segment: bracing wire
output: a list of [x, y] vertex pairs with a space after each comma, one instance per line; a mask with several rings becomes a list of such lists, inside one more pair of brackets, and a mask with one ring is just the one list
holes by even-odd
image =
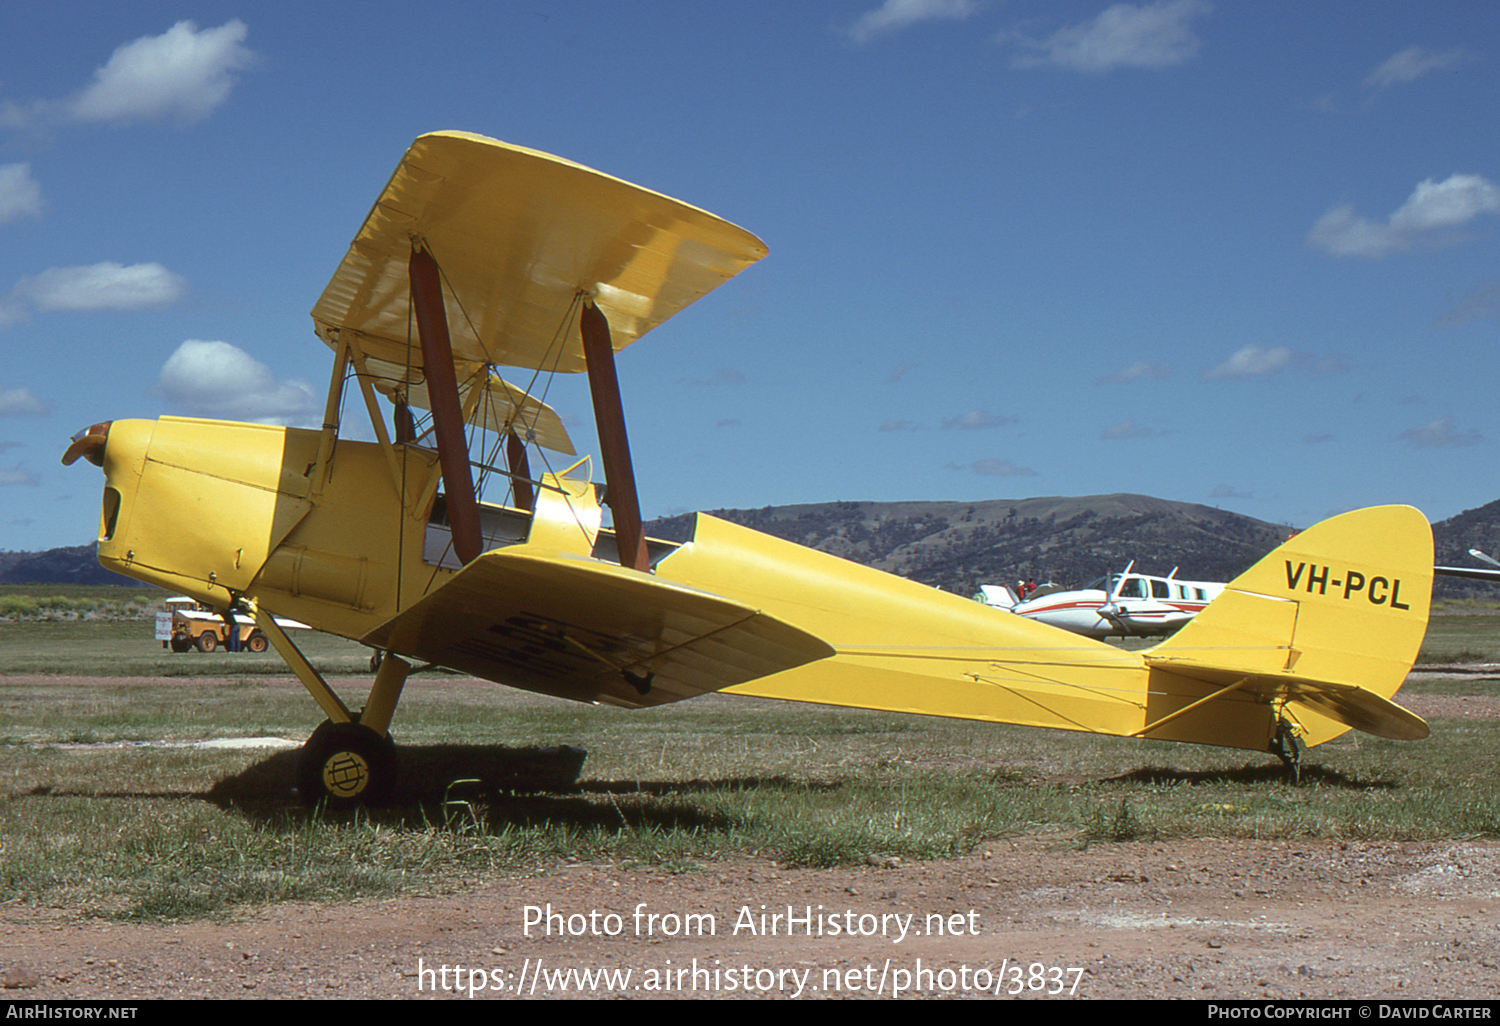
[[[539, 404], [529, 425], [525, 422], [525, 403], [516, 403], [514, 416], [527, 430], [521, 437], [523, 443], [533, 446], [549, 474], [553, 469], [542, 448], [531, 440], [547, 394], [565, 350], [567, 340], [575, 330], [586, 294], [582, 289], [576, 291], [541, 359], [533, 369], [524, 394], [536, 400]], [[493, 353], [489, 350], [462, 299], [452, 287], [440, 260], [428, 243], [427, 248], [436, 263], [447, 294], [452, 296], [472, 338], [482, 347], [485, 355], [480, 372], [484, 378], [474, 386], [487, 388], [489, 368], [494, 365]], [[569, 496], [567, 501], [577, 527], [585, 539], [589, 539], [589, 533]], [[504, 432], [497, 432], [496, 452], [489, 462], [498, 462], [499, 447], [504, 443]], [[546, 377], [540, 396], [532, 396], [532, 390], [545, 372]], [[486, 465], [480, 464], [480, 477], [484, 480]], [[481, 458], [485, 452], [481, 444]], [[512, 482], [511, 493], [515, 490]]]

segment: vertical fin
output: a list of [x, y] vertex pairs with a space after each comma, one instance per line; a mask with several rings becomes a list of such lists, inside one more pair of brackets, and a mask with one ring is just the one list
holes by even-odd
[[1408, 676], [1426, 634], [1433, 575], [1433, 545], [1430, 525], [1419, 511], [1407, 506], [1384, 506], [1355, 511], [1329, 519], [1295, 535], [1227, 586], [1222, 594], [1170, 639], [1144, 653], [1152, 667], [1212, 681], [1243, 673], [1260, 676], [1258, 692], [1280, 695], [1288, 710], [1303, 724], [1306, 744], [1317, 745], [1351, 726], [1387, 737], [1425, 737], [1425, 724], [1389, 701]]
[[1403, 505], [1362, 509], [1328, 519], [1296, 535], [1226, 586], [1225, 592], [1172, 638], [1150, 651], [1153, 657], [1186, 656], [1262, 673], [1280, 660], [1267, 658], [1265, 649], [1286, 646], [1283, 669], [1302, 678], [1357, 685], [1389, 699], [1405, 680], [1425, 636], [1433, 575], [1433, 541], [1430, 527], [1421, 512]]

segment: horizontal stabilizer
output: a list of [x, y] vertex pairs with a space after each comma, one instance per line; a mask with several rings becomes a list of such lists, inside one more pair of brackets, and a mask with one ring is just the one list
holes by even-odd
[[1346, 688], [1321, 682], [1293, 685], [1292, 696], [1296, 703], [1316, 709], [1328, 717], [1360, 731], [1392, 740], [1420, 740], [1429, 736], [1429, 728], [1424, 720], [1400, 705], [1362, 688], [1352, 687]]
[[744, 604], [586, 557], [527, 546], [486, 552], [431, 594], [361, 639], [367, 644], [513, 686], [559, 697], [631, 707], [658, 705], [714, 691], [825, 658], [834, 651], [820, 639]]
[[[1302, 712], [1313, 712], [1343, 725], [1369, 734], [1394, 740], [1420, 740], [1430, 735], [1427, 722], [1391, 700], [1359, 686], [1307, 679], [1288, 673], [1257, 673], [1189, 659], [1156, 660], [1147, 658], [1154, 671], [1205, 682], [1225, 689], [1225, 694], [1251, 696], [1261, 702], [1284, 703], [1300, 720]], [[1155, 738], [1155, 733], [1148, 728], [1142, 735]]]

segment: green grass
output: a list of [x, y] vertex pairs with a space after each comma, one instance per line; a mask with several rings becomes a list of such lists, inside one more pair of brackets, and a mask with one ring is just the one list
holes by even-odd
[[[287, 676], [290, 671], [274, 650], [260, 654], [226, 651], [173, 653], [155, 640], [153, 619], [88, 620], [34, 619], [0, 621], [0, 675], [39, 674], [102, 676], [141, 676], [165, 678], [213, 676]], [[325, 674], [367, 674], [370, 650], [356, 643], [311, 631], [289, 631], [295, 642]]]
[[50, 583], [31, 584], [0, 583], [0, 596], [60, 595], [76, 600], [89, 600], [97, 603], [104, 608], [111, 608], [118, 605], [142, 602], [153, 605], [171, 596], [166, 590], [155, 587], [141, 587], [125, 585], [85, 585]]
[[57, 620], [71, 620], [86, 617], [117, 619], [126, 618], [141, 619], [150, 617], [154, 609], [168, 594], [160, 589], [101, 585], [94, 586], [49, 584], [35, 585], [0, 584], [0, 620], [38, 619]]
[[[225, 736], [304, 738], [322, 716], [284, 670], [231, 674], [222, 667], [258, 657], [160, 653], [146, 624], [0, 624], [0, 665], [0, 919], [7, 903], [63, 907], [84, 915], [153, 920], [227, 916], [265, 903], [449, 892], [497, 874], [542, 874], [571, 858], [684, 873], [726, 857], [754, 855], [792, 866], [850, 865], [872, 856], [922, 859], [962, 855], [1007, 836], [1042, 832], [1067, 847], [1200, 836], [1275, 839], [1420, 840], [1500, 836], [1500, 791], [1495, 787], [1500, 720], [1435, 720], [1429, 741], [1401, 744], [1352, 733], [1310, 752], [1300, 787], [1290, 784], [1274, 758], [1246, 752], [717, 696], [634, 714], [550, 700], [460, 678], [424, 674], [411, 680], [395, 728], [410, 779], [393, 808], [340, 816], [302, 810], [291, 791], [295, 753], [135, 745]], [[576, 744], [590, 751], [579, 790], [565, 793], [516, 794], [479, 784], [512, 747]], [[106, 676], [108, 662], [198, 669], [198, 678], [146, 672], [136, 679], [76, 683], [14, 676], [16, 664], [66, 666], [68, 650]], [[1454, 679], [1415, 683], [1411, 692], [1493, 694], [1490, 682]], [[1448, 642], [1483, 648], [1487, 626], [1455, 630]], [[365, 683], [342, 681], [345, 700], [357, 708]], [[336, 646], [318, 658], [358, 660], [364, 650], [341, 653]], [[16, 638], [30, 638], [30, 653], [15, 652]]]
[[1482, 607], [1467, 612], [1436, 614], [1431, 618], [1419, 659], [1424, 663], [1500, 662], [1500, 612], [1490, 607]]

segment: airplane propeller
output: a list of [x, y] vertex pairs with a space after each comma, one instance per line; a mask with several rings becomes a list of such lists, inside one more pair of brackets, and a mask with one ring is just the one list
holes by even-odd
[[1500, 566], [1500, 561], [1493, 558], [1482, 551], [1472, 547], [1468, 552], [1472, 556], [1499, 568]]
[[1107, 620], [1124, 633], [1129, 633], [1121, 618], [1118, 602], [1119, 597], [1124, 587], [1128, 576], [1134, 565], [1134, 560], [1131, 560], [1125, 569], [1119, 576], [1107, 602], [1100, 606], [1098, 612], [1101, 617]]
[[101, 422], [73, 435], [69, 446], [62, 457], [63, 465], [71, 465], [81, 457], [102, 468], [109, 429], [112, 422]]

